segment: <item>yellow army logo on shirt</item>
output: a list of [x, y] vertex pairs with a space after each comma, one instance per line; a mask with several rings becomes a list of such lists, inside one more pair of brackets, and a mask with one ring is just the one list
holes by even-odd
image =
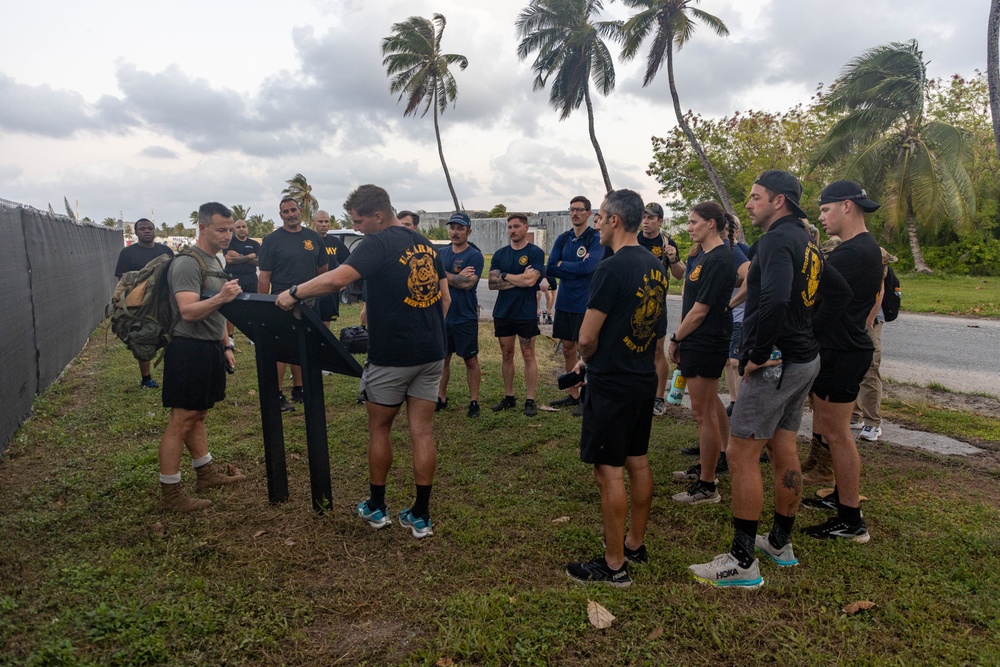
[[312, 251], [314, 248], [312, 241], [308, 239], [304, 240], [304, 249], [308, 251]]
[[528, 258], [526, 255], [522, 255], [518, 258], [518, 262], [520, 266], [526, 266], [528, 263]]
[[801, 294], [804, 306], [810, 307], [814, 305], [819, 284], [820, 276], [822, 269], [822, 261], [819, 249], [814, 244], [810, 242], [807, 246], [801, 272], [807, 279], [806, 288]]
[[655, 245], [650, 247], [649, 248], [650, 252], [658, 259], [662, 258], [663, 252], [663, 245]]
[[692, 271], [689, 277], [690, 281], [697, 281], [700, 277], [701, 270], [703, 265], [698, 264]]
[[335, 247], [328, 247], [327, 246], [326, 251], [328, 255], [336, 255], [337, 248]]
[[643, 284], [636, 292], [635, 296], [639, 298], [639, 305], [631, 316], [632, 336], [627, 336], [622, 340], [628, 348], [634, 352], [644, 352], [655, 339], [656, 331], [656, 325], [663, 313], [666, 291], [666, 281], [662, 272], [658, 270], [651, 270], [647, 275], [643, 276]]
[[434, 265], [435, 251], [430, 247], [420, 244], [410, 248], [400, 257], [399, 262], [409, 267], [409, 275], [406, 283], [411, 296], [404, 298], [404, 303], [409, 306], [419, 308], [426, 308], [438, 302], [442, 296], [439, 286], [438, 275]]

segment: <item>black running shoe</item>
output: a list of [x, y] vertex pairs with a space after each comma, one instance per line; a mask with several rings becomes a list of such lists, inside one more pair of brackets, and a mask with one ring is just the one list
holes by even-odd
[[297, 387], [293, 387], [291, 391], [291, 398], [293, 402], [302, 404], [304, 401], [304, 394], [303, 387], [299, 386]]
[[528, 417], [536, 416], [538, 412], [536, 404], [533, 399], [526, 399], [524, 406], [523, 414]]
[[575, 407], [580, 403], [579, 399], [567, 394], [564, 398], [549, 402], [549, 406], [554, 408], [571, 407]]
[[480, 407], [477, 401], [471, 401], [469, 405], [468, 409], [467, 418], [478, 418], [480, 415]]
[[516, 398], [512, 396], [508, 396], [503, 398], [499, 403], [492, 407], [492, 412], [498, 412], [517, 407], [517, 402]]
[[632, 581], [627, 568], [627, 562], [618, 570], [611, 569], [607, 564], [602, 554], [591, 561], [576, 563], [567, 563], [566, 572], [571, 578], [580, 583], [589, 583], [593, 582], [606, 583], [614, 587], [623, 588], [631, 585]]
[[804, 498], [801, 505], [806, 509], [813, 510], [838, 511], [838, 500], [835, 494], [831, 494], [825, 497]]
[[279, 393], [279, 406], [281, 412], [290, 412], [295, 410], [295, 407], [289, 403], [283, 393]]
[[822, 524], [804, 529], [803, 533], [811, 537], [819, 539], [843, 539], [866, 544], [870, 539], [864, 520], [860, 519], [857, 524], [849, 524], [837, 516]]
[[628, 562], [635, 564], [648, 564], [649, 560], [647, 551], [644, 544], [637, 549], [633, 550], [628, 547], [626, 542], [624, 546], [624, 554]]
[[680, 451], [684, 456], [696, 457], [696, 458], [700, 456], [700, 446], [697, 442], [694, 446], [684, 448]]
[[159, 389], [159, 384], [155, 380], [150, 377], [146, 379], [142, 379], [140, 383], [140, 389]]

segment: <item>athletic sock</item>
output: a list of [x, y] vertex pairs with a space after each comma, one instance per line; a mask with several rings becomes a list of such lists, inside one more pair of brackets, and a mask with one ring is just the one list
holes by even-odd
[[700, 480], [698, 482], [702, 487], [711, 492], [716, 492], [716, 481], [711, 482], [707, 482]]
[[431, 494], [432, 485], [416, 485], [416, 498], [410, 512], [416, 517], [427, 518], [429, 515], [429, 501]]
[[860, 507], [850, 507], [843, 504], [838, 500], [837, 503], [838, 513], [838, 517], [843, 521], [849, 525], [855, 525], [861, 521], [861, 512]]
[[795, 520], [794, 516], [786, 516], [774, 511], [774, 520], [772, 528], [768, 536], [768, 540], [772, 547], [776, 549], [780, 549], [790, 542], [790, 536]]
[[152, 375], [143, 375], [142, 377], [142, 381], [147, 381], [152, 379], [151, 376]]
[[164, 484], [176, 484], [180, 483], [181, 479], [180, 472], [172, 475], [160, 474], [160, 482]]
[[823, 448], [829, 451], [829, 444], [824, 442], [822, 438], [821, 434], [815, 433], [815, 431], [812, 435], [814, 441]]
[[738, 519], [734, 517], [733, 519], [734, 535], [732, 547], [730, 552], [739, 562], [740, 568], [746, 568], [750, 567], [755, 559], [754, 552], [756, 535], [759, 521]]
[[370, 484], [370, 497], [368, 501], [368, 506], [369, 510], [375, 510], [385, 507], [385, 485], [378, 485]]
[[197, 469], [202, 467], [212, 462], [212, 456], [209, 452], [204, 456], [196, 459], [192, 459], [192, 464], [193, 468]]

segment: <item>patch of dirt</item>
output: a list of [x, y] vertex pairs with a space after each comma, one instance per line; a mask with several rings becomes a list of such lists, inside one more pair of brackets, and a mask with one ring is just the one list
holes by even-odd
[[1000, 420], [1000, 399], [968, 394], [948, 392], [925, 387], [905, 384], [888, 384], [884, 384], [884, 395], [902, 401], [910, 403], [926, 403], [931, 405], [971, 412]]

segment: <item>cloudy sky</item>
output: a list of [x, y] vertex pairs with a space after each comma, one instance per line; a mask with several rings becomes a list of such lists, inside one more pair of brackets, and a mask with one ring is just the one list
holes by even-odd
[[[117, 0], [39, 0], [5, 4], [0, 13], [0, 198], [61, 211], [64, 195], [91, 219], [153, 217], [157, 223], [187, 222], [190, 211], [206, 200], [243, 205], [276, 220], [280, 191], [296, 172], [306, 175], [321, 206], [340, 216], [343, 199], [353, 187], [370, 181], [387, 187], [396, 207], [438, 211], [453, 208], [438, 159], [431, 118], [404, 118], [381, 65], [380, 42], [394, 23], [413, 15], [445, 14], [444, 49], [468, 56], [469, 69], [455, 72], [459, 90], [457, 105], [442, 116], [444, 150], [460, 200], [469, 209], [504, 203], [511, 211], [563, 209], [575, 193], [598, 198], [604, 187], [588, 135], [585, 108], [560, 123], [546, 92], [533, 92], [530, 62], [517, 61], [514, 21], [528, 0], [210, 0], [151, 3]], [[988, 0], [704, 0], [697, 6], [722, 18], [731, 30], [727, 39], [702, 28], [674, 60], [682, 106], [713, 117], [749, 108], [782, 110], [809, 97], [819, 83], [831, 83], [845, 62], [867, 48], [887, 42], [918, 38], [933, 77], [984, 70]], [[641, 88], [644, 49], [634, 63], [617, 63], [617, 90], [608, 98], [595, 97], [596, 128], [615, 188], [636, 188], [647, 201], [658, 199], [656, 182], [644, 174], [651, 157], [650, 136], [665, 134], [675, 123], [664, 71], [648, 88]], [[606, 0], [605, 18], [627, 18], [628, 7]]]

